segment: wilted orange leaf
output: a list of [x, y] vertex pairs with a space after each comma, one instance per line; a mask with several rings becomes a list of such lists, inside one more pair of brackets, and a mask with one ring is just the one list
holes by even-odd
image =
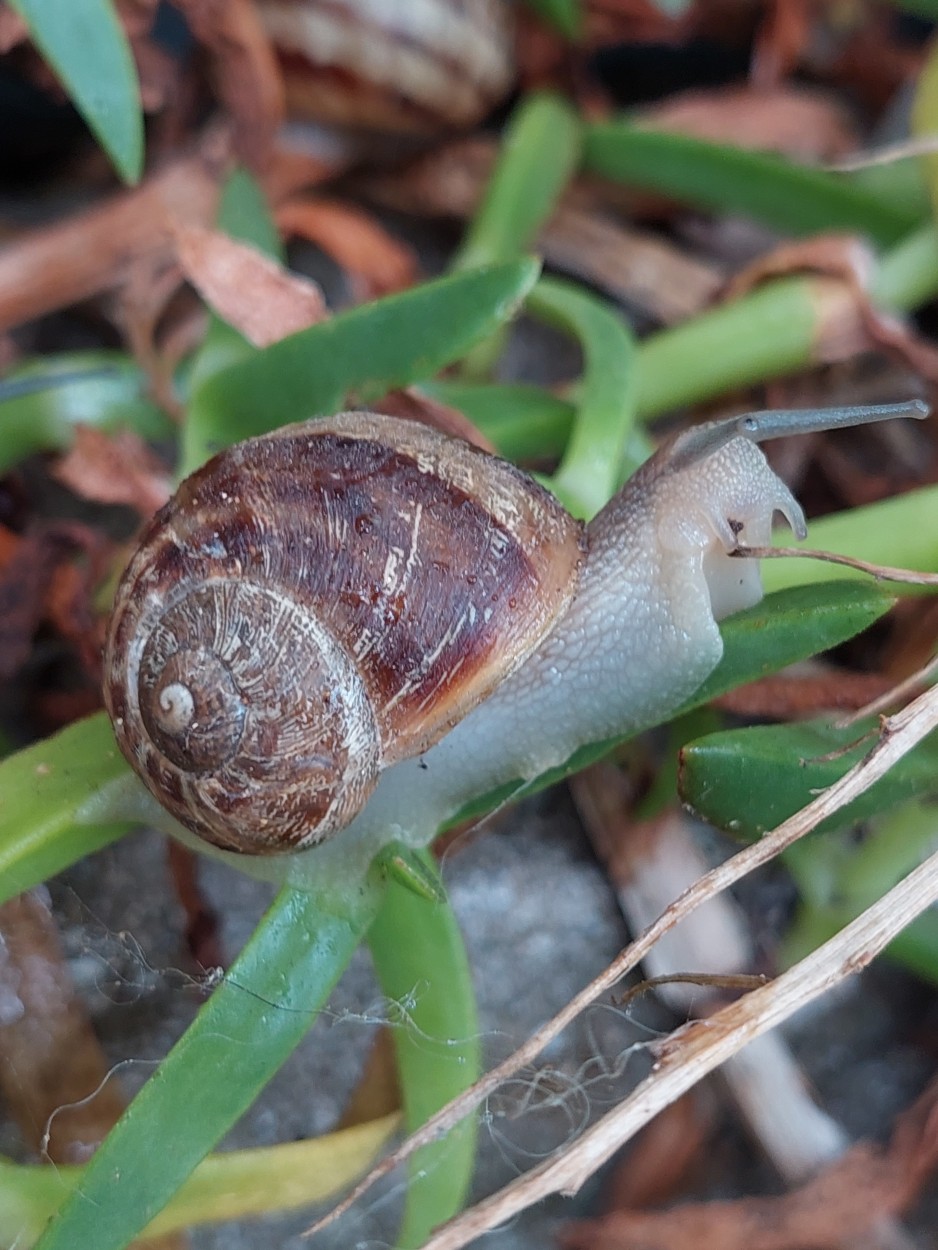
[[341, 201], [318, 198], [314, 199], [294, 199], [280, 206], [275, 214], [278, 226], [285, 235], [297, 235], [317, 245], [337, 262], [357, 283], [359, 299], [372, 299], [412, 285], [417, 273], [416, 257], [410, 248], [394, 238], [371, 216], [363, 210]]
[[53, 469], [54, 476], [77, 494], [97, 502], [129, 505], [145, 516], [151, 515], [167, 501], [171, 492], [169, 472], [139, 436], [128, 430], [109, 435], [93, 427], [77, 426], [74, 444]]
[[900, 1119], [888, 1147], [862, 1142], [808, 1183], [780, 1197], [754, 1198], [731, 1202], [693, 1203], [662, 1212], [616, 1211], [600, 1219], [575, 1223], [561, 1238], [565, 1250], [685, 1250], [692, 1246], [696, 1250], [838, 1250], [863, 1243], [881, 1221], [909, 1209], [938, 1163], [938, 1085], [932, 1085]]

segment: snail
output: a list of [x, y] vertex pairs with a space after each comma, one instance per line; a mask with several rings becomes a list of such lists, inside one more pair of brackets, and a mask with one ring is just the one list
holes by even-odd
[[778, 511], [801, 539], [807, 530], [801, 508], [756, 444], [774, 436], [928, 413], [922, 402], [879, 407], [761, 412], [692, 428], [661, 448], [586, 526], [569, 515], [546, 489], [508, 462], [418, 423], [362, 411], [289, 426], [225, 450], [187, 479], [147, 528], [118, 588], [105, 649], [105, 699], [120, 749], [153, 794], [183, 826], [217, 847], [256, 855], [310, 849], [335, 835], [421, 844], [470, 799], [562, 763], [582, 744], [617, 736], [668, 716], [703, 682], [723, 654], [718, 620], [761, 599], [759, 564], [729, 558], [738, 545], [766, 546]]
[[503, 0], [423, 0], [392, 4], [362, 0], [262, 0], [257, 12], [279, 56], [290, 115], [388, 133], [427, 134], [474, 125], [508, 95], [515, 77], [512, 5]]

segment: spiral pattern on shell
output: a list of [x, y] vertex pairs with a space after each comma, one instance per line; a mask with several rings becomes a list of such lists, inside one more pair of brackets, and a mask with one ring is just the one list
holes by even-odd
[[155, 796], [188, 828], [224, 848], [260, 853], [309, 847], [347, 825], [367, 800], [383, 767], [425, 751], [523, 661], [552, 627], [574, 592], [582, 551], [582, 528], [545, 492], [511, 465], [420, 425], [367, 413], [353, 413], [287, 428], [231, 448], [187, 480], [146, 531], [118, 589], [105, 648], [105, 700], [120, 748]]
[[[126, 701], [119, 728], [139, 722], [145, 732], [135, 746], [138, 762], [182, 821], [224, 846], [236, 829], [238, 848], [247, 837], [261, 845], [274, 836], [287, 846], [303, 844], [312, 829], [322, 836], [345, 823], [374, 785], [379, 765], [379, 739], [367, 693], [357, 671], [337, 642], [310, 611], [279, 589], [221, 576], [165, 602], [156, 602], [136, 623], [136, 637], [127, 659]], [[301, 773], [305, 782], [298, 791], [294, 781]]]

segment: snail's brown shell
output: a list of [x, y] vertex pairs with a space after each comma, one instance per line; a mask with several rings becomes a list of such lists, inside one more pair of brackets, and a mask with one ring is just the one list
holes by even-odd
[[475, 125], [509, 93], [515, 74], [513, 47], [513, 4], [505, 0], [406, 0], [396, 3], [380, 0], [262, 0], [257, 13], [279, 55], [289, 111], [296, 116], [383, 132], [430, 133]]
[[539, 486], [510, 464], [415, 423], [369, 413], [350, 413], [290, 427], [230, 448], [188, 479], [147, 529], [118, 589], [106, 647], [105, 699], [121, 749], [159, 800], [186, 826], [221, 846], [258, 853], [311, 845], [348, 824], [367, 799], [382, 769], [428, 749], [530, 654], [564, 611], [575, 591], [584, 541], [582, 528]]

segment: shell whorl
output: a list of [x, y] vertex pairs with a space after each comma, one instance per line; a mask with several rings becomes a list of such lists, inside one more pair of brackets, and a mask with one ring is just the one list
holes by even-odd
[[583, 549], [583, 531], [548, 494], [507, 463], [411, 422], [365, 413], [353, 413], [284, 429], [225, 451], [187, 480], [146, 531], [118, 589], [105, 652], [105, 700], [121, 750], [160, 802], [189, 829], [224, 848], [262, 854], [311, 846], [346, 826], [367, 800], [383, 768], [426, 750], [524, 660], [553, 626], [574, 593]]
[[278, 588], [225, 577], [213, 579], [165, 603], [155, 596], [133, 622], [133, 642], [127, 653], [126, 676], [114, 706], [118, 743], [180, 822], [216, 843], [234, 849], [282, 849], [312, 844], [346, 823], [374, 786], [381, 760], [379, 734], [363, 682], [342, 647], [311, 611]]

